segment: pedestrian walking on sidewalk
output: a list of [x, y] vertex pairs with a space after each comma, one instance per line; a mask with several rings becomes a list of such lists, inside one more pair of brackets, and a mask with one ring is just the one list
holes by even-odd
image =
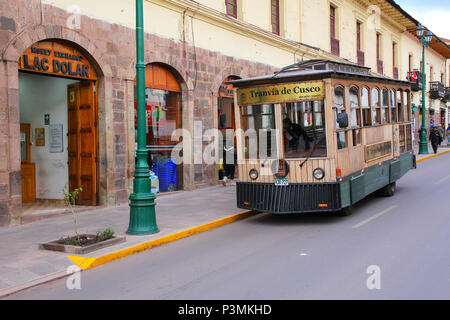
[[442, 138], [437, 128], [438, 127], [433, 126], [430, 133], [429, 139], [432, 145], [433, 150], [436, 155], [438, 148], [442, 141]]
[[235, 168], [237, 161], [237, 152], [233, 145], [229, 143], [224, 146], [224, 154], [223, 158], [224, 166], [224, 176], [222, 182], [223, 186], [227, 186], [227, 182], [229, 179], [232, 186], [234, 182]]

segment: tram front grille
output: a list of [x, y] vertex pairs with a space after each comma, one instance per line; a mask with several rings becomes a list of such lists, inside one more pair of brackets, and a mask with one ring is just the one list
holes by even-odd
[[338, 183], [320, 183], [298, 184], [290, 184], [287, 186], [277, 186], [271, 183], [248, 183], [242, 182], [237, 184], [237, 206], [240, 208], [246, 208], [259, 211], [278, 213], [295, 213], [336, 210], [340, 209], [340, 188]]

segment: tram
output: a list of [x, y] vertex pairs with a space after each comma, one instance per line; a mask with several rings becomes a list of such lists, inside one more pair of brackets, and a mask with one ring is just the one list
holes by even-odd
[[352, 205], [375, 192], [385, 196], [394, 196], [397, 181], [411, 169], [417, 167], [412, 142], [411, 83], [404, 81], [378, 76], [370, 72], [370, 68], [354, 64], [318, 59], [314, 59], [288, 66], [271, 75], [230, 81], [234, 89], [236, 136], [239, 178], [236, 184], [237, 194], [237, 207], [276, 214], [289, 214], [334, 211], [344, 215], [350, 214]]

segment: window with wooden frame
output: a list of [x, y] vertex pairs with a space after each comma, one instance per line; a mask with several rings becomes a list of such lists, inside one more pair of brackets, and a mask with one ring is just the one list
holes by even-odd
[[381, 95], [381, 123], [384, 124], [389, 123], [389, 114], [390, 116], [389, 109], [389, 102], [388, 91], [387, 89], [383, 89]]
[[339, 42], [337, 38], [337, 31], [336, 33], [337, 25], [337, 8], [331, 5], [330, 8], [330, 37], [331, 49], [331, 53], [338, 56], [340, 55]]
[[350, 124], [352, 128], [353, 146], [361, 145], [361, 130], [359, 129], [361, 126], [361, 110], [359, 100], [359, 91], [357, 87], [353, 86], [349, 89], [350, 112]]
[[357, 87], [353, 86], [352, 86], [349, 91], [350, 109], [350, 114], [351, 112], [350, 119], [350, 123], [351, 127], [361, 127], [361, 116], [359, 98], [359, 91]]
[[357, 56], [357, 61], [358, 65], [364, 66], [365, 62], [364, 55], [364, 51], [363, 53], [361, 45], [362, 43], [362, 33], [361, 29], [362, 23], [358, 21], [356, 23], [356, 32]]
[[381, 112], [380, 97], [380, 93], [378, 89], [376, 88], [372, 88], [371, 93], [371, 98], [372, 118], [372, 124], [375, 125], [381, 124]]
[[410, 122], [411, 120], [412, 115], [411, 104], [411, 95], [410, 91], [406, 90], [403, 94], [403, 103], [406, 114], [406, 121]]
[[393, 42], [392, 46], [393, 68], [393, 77], [394, 79], [398, 79], [399, 75], [398, 73], [397, 60], [397, 43], [395, 42]]
[[335, 128], [339, 130], [339, 125], [337, 121], [338, 115], [339, 113], [344, 112], [345, 112], [344, 99], [344, 88], [341, 86], [336, 86], [334, 91], [333, 108], [335, 120]]
[[337, 120], [340, 113], [345, 113], [345, 107], [344, 88], [341, 86], [336, 86], [334, 91], [333, 108], [334, 113], [335, 117], [335, 125], [337, 138], [337, 142], [338, 150], [343, 149], [348, 147], [348, 137], [346, 128], [340, 128], [339, 124]]
[[398, 122], [403, 122], [404, 120], [404, 111], [403, 92], [402, 90], [398, 90], [397, 93], [397, 108]]
[[396, 99], [394, 90], [391, 89], [389, 92], [389, 104], [391, 112], [390, 117], [390, 123], [393, 123], [397, 122], [397, 116]]
[[275, 35], [280, 35], [280, 0], [271, 0], [271, 21], [272, 33], [277, 34]]
[[369, 102], [369, 92], [368, 88], [364, 87], [361, 90], [361, 102], [362, 118], [362, 122], [363, 126], [370, 126], [372, 125], [371, 114], [371, 110]]
[[379, 33], [377, 33], [376, 36], [376, 51], [377, 67], [377, 71], [379, 74], [383, 74], [383, 62], [381, 59], [381, 51], [382, 39], [382, 35]]
[[232, 17], [237, 18], [237, 0], [225, 0], [226, 9], [226, 13], [227, 15]]

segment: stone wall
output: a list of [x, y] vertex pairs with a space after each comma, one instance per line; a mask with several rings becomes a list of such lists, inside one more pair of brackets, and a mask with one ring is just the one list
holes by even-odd
[[[20, 154], [19, 136], [20, 132], [18, 79], [18, 59], [26, 49], [36, 42], [48, 39], [57, 39], [68, 42], [80, 49], [95, 67], [98, 77], [100, 176], [100, 204], [105, 205], [114, 205], [128, 202], [128, 196], [131, 188], [134, 169], [134, 91], [133, 87], [135, 75], [135, 30], [85, 16], [81, 16], [79, 29], [68, 28], [67, 23], [72, 14], [53, 6], [45, 4], [41, 7], [39, 0], [0, 0], [0, 226], [20, 221], [21, 205]], [[217, 128], [217, 95], [220, 84], [229, 76], [234, 75], [242, 78], [271, 73], [275, 71], [274, 67], [231, 57], [151, 34], [145, 34], [145, 62], [165, 64], [177, 77], [182, 87], [182, 97], [183, 127], [193, 132], [194, 121], [202, 121], [204, 129]], [[204, 185], [216, 183], [216, 165], [197, 164], [184, 166], [184, 189], [191, 189]]]

